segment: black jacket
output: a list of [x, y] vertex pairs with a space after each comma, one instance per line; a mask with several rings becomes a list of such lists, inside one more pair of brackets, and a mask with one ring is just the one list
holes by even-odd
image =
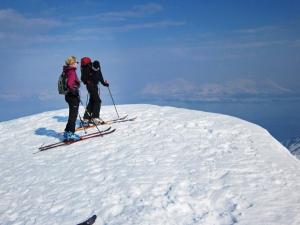
[[87, 65], [83, 67], [81, 67], [81, 80], [82, 80], [84, 84], [89, 85], [93, 84], [94, 85], [98, 85], [99, 83], [99, 82], [104, 86], [108, 86], [108, 84], [104, 81], [99, 61], [94, 61], [94, 62]]
[[100, 68], [96, 68], [92, 67], [91, 72], [91, 77], [90, 82], [91, 82], [96, 85], [98, 85], [99, 81], [103, 86], [107, 86], [107, 85], [104, 80], [103, 77], [100, 66], [98, 67]]

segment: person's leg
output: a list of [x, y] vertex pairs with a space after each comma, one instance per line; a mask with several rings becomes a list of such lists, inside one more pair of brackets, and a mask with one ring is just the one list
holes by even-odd
[[79, 101], [78, 97], [69, 95], [66, 95], [65, 98], [69, 106], [69, 113], [68, 122], [66, 126], [65, 131], [74, 133], [75, 131], [76, 121], [78, 114], [79, 105]]
[[88, 104], [86, 108], [86, 110], [83, 117], [84, 120], [90, 120], [92, 118], [93, 106], [94, 103], [92, 102], [94, 102], [93, 97], [91, 91], [92, 93], [91, 85], [88, 85], [86, 86], [89, 94], [89, 100]]
[[91, 94], [93, 97], [93, 106], [92, 117], [95, 118], [99, 118], [100, 109], [101, 105], [101, 100], [98, 93], [98, 86], [95, 85], [92, 90], [91, 93]]

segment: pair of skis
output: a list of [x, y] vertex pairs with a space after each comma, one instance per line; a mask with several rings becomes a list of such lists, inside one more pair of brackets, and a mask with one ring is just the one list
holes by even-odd
[[63, 146], [69, 145], [75, 143], [89, 139], [97, 137], [101, 137], [112, 133], [115, 132], [116, 129], [111, 129], [111, 127], [108, 128], [99, 132], [96, 132], [80, 136], [80, 139], [76, 141], [62, 141], [47, 145], [46, 145], [39, 147], [39, 151], [37, 152], [36, 153], [58, 147]]
[[[98, 124], [97, 123], [97, 127], [99, 125], [110, 125], [116, 123], [126, 122], [129, 121], [133, 121], [138, 117], [128, 118], [128, 115], [126, 115], [124, 116], [116, 119], [104, 121], [104, 123]], [[96, 127], [96, 125], [91, 123], [92, 124], [88, 123], [90, 124], [82, 125], [80, 126], [75, 129], [75, 131], [79, 131], [82, 130]]]
[[[43, 146], [39, 147], [39, 151], [33, 154], [35, 154], [44, 151], [54, 148], [62, 146], [70, 145], [71, 144], [89, 139], [97, 137], [101, 137], [112, 133], [117, 129], [111, 129], [111, 127], [108, 127], [107, 129], [100, 131], [80, 136], [80, 139], [76, 141], [62, 141], [47, 145], [41, 145]], [[138, 117], [128, 118], [128, 115], [127, 115], [120, 118], [106, 121], [102, 124], [100, 125], [111, 125], [109, 124], [124, 122], [129, 121], [133, 121]], [[79, 131], [85, 129], [96, 127], [96, 125], [94, 124], [89, 124], [86, 126], [82, 126], [77, 128], [76, 131]]]

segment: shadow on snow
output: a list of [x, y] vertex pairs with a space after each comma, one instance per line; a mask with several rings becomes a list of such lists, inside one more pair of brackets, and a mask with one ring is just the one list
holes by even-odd
[[68, 116], [54, 116], [53, 118], [57, 120], [59, 122], [67, 122], [68, 120]]
[[57, 138], [60, 140], [63, 140], [63, 138], [62, 134], [54, 130], [49, 129], [45, 128], [39, 128], [35, 130], [35, 133], [36, 135], [45, 136]]

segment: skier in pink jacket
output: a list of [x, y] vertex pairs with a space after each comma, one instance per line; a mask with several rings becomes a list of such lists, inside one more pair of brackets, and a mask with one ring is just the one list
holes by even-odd
[[80, 82], [77, 76], [76, 71], [77, 65], [78, 63], [75, 56], [70, 56], [72, 57], [67, 58], [65, 62], [65, 67], [64, 65], [63, 69], [66, 74], [68, 91], [65, 96], [65, 99], [68, 104], [69, 108], [69, 113], [68, 122], [65, 129], [64, 135], [64, 139], [67, 141], [75, 141], [81, 139], [79, 138], [81, 137], [76, 134], [75, 133], [76, 119], [77, 119], [80, 100], [79, 90], [80, 86]]

